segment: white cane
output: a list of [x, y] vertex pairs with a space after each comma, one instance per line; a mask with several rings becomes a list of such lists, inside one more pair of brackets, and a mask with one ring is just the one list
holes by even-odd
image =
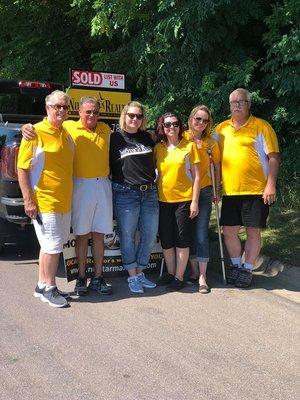
[[213, 192], [213, 202], [215, 206], [217, 224], [220, 252], [220, 256], [222, 268], [223, 280], [224, 284], [226, 284], [226, 278], [225, 269], [224, 256], [222, 239], [220, 226], [219, 209], [217, 198], [216, 186], [215, 177], [215, 173], [211, 149], [208, 149], [207, 152], [209, 157], [210, 167], [210, 171], [212, 180]]

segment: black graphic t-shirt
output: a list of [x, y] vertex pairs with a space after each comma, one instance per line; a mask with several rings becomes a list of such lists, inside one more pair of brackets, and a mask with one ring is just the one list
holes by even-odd
[[153, 151], [154, 143], [147, 132], [143, 131], [132, 134], [124, 131], [111, 134], [110, 147], [110, 167], [113, 182], [124, 183], [132, 185], [139, 185], [149, 183], [153, 183], [155, 178], [155, 170], [153, 158]]

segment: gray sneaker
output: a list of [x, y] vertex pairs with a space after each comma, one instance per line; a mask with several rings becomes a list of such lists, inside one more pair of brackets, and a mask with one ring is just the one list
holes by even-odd
[[143, 288], [149, 288], [151, 289], [156, 287], [156, 283], [155, 283], [151, 281], [146, 278], [144, 273], [142, 272], [136, 276], [138, 277], [138, 278]]
[[68, 304], [67, 300], [62, 296], [60, 295], [58, 290], [56, 286], [51, 289], [47, 291], [44, 289], [41, 299], [43, 302], [47, 302], [50, 306], [60, 308], [67, 306]]
[[[38, 287], [40, 286], [36, 285], [33, 295], [37, 298], [41, 298], [43, 294], [43, 291], [43, 290], [45, 290]], [[66, 299], [70, 298], [71, 297], [69, 292], [65, 292], [59, 289], [58, 290], [59, 294], [65, 298]]]
[[138, 277], [137, 276], [133, 276], [128, 278], [128, 284], [129, 288], [132, 293], [144, 293], [144, 290], [142, 285]]

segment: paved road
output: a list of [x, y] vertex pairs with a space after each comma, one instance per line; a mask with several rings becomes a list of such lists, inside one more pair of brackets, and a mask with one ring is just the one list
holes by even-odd
[[[37, 266], [35, 262], [37, 248], [23, 243], [23, 247], [10, 245], [1, 257], [0, 266], [1, 275], [0, 286], [1, 315], [0, 354], [0, 400], [64, 399], [81, 400], [185, 400], [217, 400], [221, 399], [240, 400], [296, 399], [300, 397], [299, 379], [299, 305], [295, 302], [278, 295], [281, 289], [287, 291], [284, 284], [273, 281], [266, 290], [263, 286], [267, 281], [265, 277], [258, 277], [252, 290], [243, 291], [223, 286], [219, 275], [211, 275], [213, 289], [210, 295], [199, 295], [194, 288], [187, 288], [184, 292], [167, 294], [162, 287], [140, 296], [129, 295], [124, 277], [112, 279], [115, 294], [108, 298], [94, 295], [78, 299], [74, 297], [68, 309], [53, 309], [31, 295], [36, 282]], [[60, 288], [72, 290], [73, 284], [66, 283], [61, 270], [58, 280]]]

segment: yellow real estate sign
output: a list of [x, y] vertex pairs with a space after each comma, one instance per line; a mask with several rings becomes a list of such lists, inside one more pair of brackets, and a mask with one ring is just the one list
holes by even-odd
[[86, 96], [93, 96], [99, 99], [100, 103], [100, 113], [99, 118], [102, 120], [118, 120], [121, 112], [123, 108], [131, 99], [131, 94], [126, 92], [114, 91], [104, 91], [92, 89], [86, 89], [70, 88], [65, 91], [70, 96], [70, 104], [69, 117], [78, 117], [79, 102], [81, 97]]

